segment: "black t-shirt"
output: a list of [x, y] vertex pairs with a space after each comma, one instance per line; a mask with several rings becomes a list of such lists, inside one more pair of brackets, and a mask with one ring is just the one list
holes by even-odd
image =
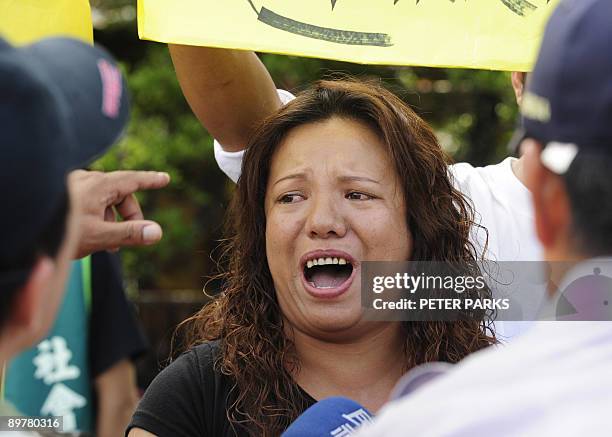
[[90, 377], [94, 379], [124, 359], [134, 360], [147, 350], [147, 343], [135, 314], [133, 307], [127, 300], [124, 291], [119, 257], [109, 252], [99, 252], [91, 255], [91, 281], [92, 291], [89, 324], [89, 355]]
[[[181, 356], [158, 375], [150, 385], [139, 405], [126, 432], [126, 437], [132, 427], [141, 428], [159, 437], [242, 437], [248, 435], [243, 431], [234, 432], [227, 418], [226, 412], [228, 396], [233, 384], [231, 378], [215, 370], [214, 362], [219, 353], [219, 342], [208, 342], [200, 345]], [[309, 406], [317, 402], [304, 392], [303, 392]]]

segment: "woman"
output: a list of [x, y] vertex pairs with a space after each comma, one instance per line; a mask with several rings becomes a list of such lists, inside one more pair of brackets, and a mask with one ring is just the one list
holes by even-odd
[[468, 238], [473, 221], [470, 206], [448, 179], [446, 158], [430, 128], [395, 95], [376, 85], [350, 81], [324, 81], [307, 90], [261, 125], [247, 148], [242, 174], [230, 211], [232, 236], [227, 247], [228, 266], [225, 291], [191, 320], [191, 350], [163, 371], [150, 386], [132, 422], [131, 437], [155, 435], [224, 436], [229, 435], [278, 436], [302, 411], [317, 400], [334, 395], [350, 397], [375, 412], [382, 405], [400, 376], [416, 365], [431, 361], [457, 362], [468, 354], [494, 343], [484, 322], [364, 322], [360, 299], [360, 265], [362, 261], [438, 260], [475, 265], [477, 255]]

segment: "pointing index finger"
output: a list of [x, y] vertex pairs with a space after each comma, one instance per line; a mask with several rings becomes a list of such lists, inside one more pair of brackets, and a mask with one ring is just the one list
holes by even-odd
[[169, 183], [170, 179], [168, 174], [164, 172], [146, 171], [117, 171], [106, 174], [105, 187], [111, 192], [116, 193], [117, 197], [122, 199], [138, 191], [143, 190], [157, 189], [165, 187]]

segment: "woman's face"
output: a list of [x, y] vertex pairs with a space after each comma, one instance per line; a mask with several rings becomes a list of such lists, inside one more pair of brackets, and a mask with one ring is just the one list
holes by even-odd
[[362, 123], [342, 118], [332, 118], [323, 122], [302, 125], [290, 131], [273, 156], [265, 201], [267, 258], [279, 303], [285, 319], [291, 326], [309, 335], [327, 337], [346, 333], [348, 329], [367, 326], [362, 323], [360, 270], [361, 261], [408, 260], [412, 251], [412, 238], [406, 222], [406, 208], [401, 187], [383, 143], [374, 131]]

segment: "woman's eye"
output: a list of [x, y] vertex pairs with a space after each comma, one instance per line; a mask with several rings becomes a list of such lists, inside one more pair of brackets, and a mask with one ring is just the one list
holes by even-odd
[[279, 203], [295, 203], [300, 201], [304, 199], [304, 198], [301, 194], [297, 193], [290, 193], [283, 195], [278, 199]]
[[353, 200], [368, 200], [373, 198], [373, 197], [364, 193], [358, 192], [351, 192], [346, 195], [346, 199]]

